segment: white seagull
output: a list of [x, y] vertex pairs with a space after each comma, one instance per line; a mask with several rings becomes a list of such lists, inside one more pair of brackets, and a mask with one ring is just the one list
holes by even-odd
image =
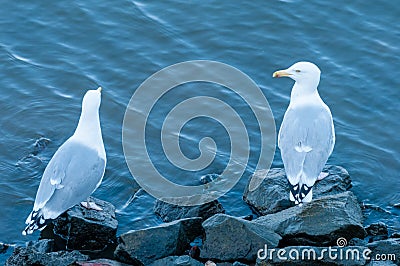
[[81, 115], [76, 129], [74, 133], [56, 152], [45, 169], [37, 192], [33, 210], [26, 220], [27, 228], [21, 233], [24, 235], [33, 233], [36, 229], [43, 230], [50, 220], [56, 219], [59, 215], [80, 202], [85, 207], [101, 211], [101, 208], [93, 202], [89, 203], [88, 198], [97, 188], [101, 182], [105, 171], [106, 161], [106, 156], [102, 136], [99, 117], [99, 110], [101, 99], [101, 86], [96, 90], [88, 90], [83, 98]]
[[295, 202], [295, 204], [300, 204], [312, 201], [312, 188], [315, 182], [327, 176], [327, 173], [321, 172], [333, 150], [335, 142], [335, 136], [333, 120], [331, 112], [328, 106], [322, 100], [317, 90], [320, 79], [320, 71], [318, 67], [312, 63], [308, 62], [298, 62], [287, 69], [274, 72], [272, 77], [289, 77], [295, 81], [291, 94], [290, 103], [285, 113], [280, 129], [278, 139], [278, 146], [281, 151], [281, 155], [289, 183], [290, 191], [290, 200]]

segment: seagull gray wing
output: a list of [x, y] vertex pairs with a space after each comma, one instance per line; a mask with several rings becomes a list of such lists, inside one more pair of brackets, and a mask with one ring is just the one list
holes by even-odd
[[293, 185], [300, 183], [305, 184], [310, 187], [314, 184], [322, 170], [333, 149], [335, 140], [332, 116], [328, 107], [324, 104], [317, 104], [303, 106], [293, 108], [289, 107], [285, 114], [279, 133], [278, 141], [278, 145], [281, 151], [282, 157], [289, 182]]
[[98, 153], [98, 151], [79, 142], [70, 139], [63, 144], [52, 158], [45, 171], [37, 193], [34, 207], [34, 211], [41, 211], [44, 219], [53, 219], [74, 205], [86, 199], [91, 195], [101, 182], [105, 169], [106, 161]]

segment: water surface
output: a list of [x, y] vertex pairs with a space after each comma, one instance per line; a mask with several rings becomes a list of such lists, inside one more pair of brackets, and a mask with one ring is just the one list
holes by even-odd
[[[38, 236], [23, 237], [20, 232], [31, 209], [43, 170], [55, 151], [73, 132], [79, 117], [81, 100], [87, 89], [104, 88], [101, 110], [101, 120], [108, 161], [105, 177], [95, 196], [113, 203], [118, 210], [119, 232], [154, 225], [160, 222], [152, 213], [153, 199], [142, 191], [138, 192], [132, 202], [129, 201], [138, 188], [125, 163], [121, 140], [121, 127], [126, 106], [135, 90], [147, 77], [166, 66], [187, 60], [205, 59], [219, 61], [236, 67], [251, 77], [262, 89], [270, 104], [278, 128], [288, 104], [292, 80], [276, 80], [271, 77], [273, 71], [287, 67], [300, 59], [315, 62], [323, 70], [319, 90], [322, 97], [330, 107], [334, 116], [337, 138], [335, 149], [328, 163], [345, 166], [353, 180], [353, 191], [362, 202], [382, 209], [366, 211], [366, 224], [381, 220], [387, 223], [392, 231], [400, 230], [399, 213], [392, 205], [400, 202], [399, 154], [400, 150], [399, 90], [400, 44], [400, 6], [393, 1], [256, 1], [204, 1], [200, 2], [184, 1], [60, 1], [23, 2], [7, 1], [0, 10], [0, 170], [1, 242], [21, 244]], [[221, 147], [212, 165], [197, 173], [180, 173], [179, 177], [196, 180], [206, 172], [221, 172], [229, 155], [229, 149], [225, 149], [226, 133], [217, 123], [206, 119], [192, 120], [183, 130], [182, 150], [192, 157], [198, 154], [198, 141], [205, 136], [212, 136]], [[173, 107], [173, 101], [197, 95], [221, 96], [241, 111], [250, 129], [257, 122], [243, 101], [226, 88], [209, 86], [183, 86], [175, 90], [152, 116], [152, 125], [156, 131], [160, 129], [165, 113]], [[252, 143], [249, 170], [234, 189], [220, 200], [228, 213], [234, 215], [248, 215], [251, 211], [241, 201], [241, 194], [259, 149], [259, 131], [248, 133]], [[156, 135], [148, 140], [157, 164], [167, 176], [176, 177], [177, 171], [160, 152], [159, 140]], [[45, 149], [37, 151], [34, 144], [41, 136], [50, 140]], [[282, 166], [278, 149], [272, 165]]]

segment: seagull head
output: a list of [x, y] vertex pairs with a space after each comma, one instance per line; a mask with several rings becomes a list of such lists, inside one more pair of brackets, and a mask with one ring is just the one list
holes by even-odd
[[297, 83], [308, 86], [318, 86], [320, 79], [321, 70], [314, 64], [310, 62], [298, 62], [286, 69], [277, 71], [273, 73], [273, 77], [276, 78], [284, 77], [288, 77], [292, 79]]
[[82, 111], [86, 111], [85, 112], [92, 110], [97, 112], [98, 108], [99, 109], [101, 101], [101, 94], [102, 88], [100, 87], [96, 90], [88, 90], [85, 95], [82, 102]]

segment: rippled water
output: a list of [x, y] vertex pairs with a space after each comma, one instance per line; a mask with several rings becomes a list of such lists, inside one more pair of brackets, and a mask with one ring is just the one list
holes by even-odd
[[[292, 81], [271, 79], [272, 72], [300, 60], [314, 61], [323, 71], [319, 92], [332, 111], [336, 125], [337, 143], [329, 163], [345, 166], [352, 176], [355, 192], [359, 200], [383, 209], [367, 211], [367, 223], [383, 219], [394, 230], [400, 230], [399, 211], [391, 206], [400, 202], [399, 154], [400, 150], [400, 125], [399, 114], [400, 84], [398, 76], [400, 65], [400, 6], [393, 1], [248, 1], [240, 3], [233, 1], [159, 1], [151, 3], [144, 1], [89, 1], [61, 1], [21, 2], [9, 1], [0, 8], [0, 170], [1, 242], [21, 244], [38, 236], [24, 237], [20, 234], [26, 217], [30, 211], [43, 170], [54, 152], [74, 131], [79, 115], [82, 96], [87, 89], [95, 89], [100, 84], [104, 89], [101, 111], [102, 128], [108, 159], [105, 179], [94, 195], [111, 202], [118, 208], [119, 232], [160, 223], [152, 213], [153, 199], [141, 190], [129, 201], [138, 188], [126, 165], [122, 150], [121, 129], [125, 109], [133, 92], [147, 77], [166, 66], [186, 60], [208, 59], [223, 62], [239, 69], [251, 77], [262, 89], [269, 102], [278, 128], [288, 103]], [[209, 135], [223, 146], [227, 135], [219, 125], [207, 120], [193, 120], [182, 132], [186, 137], [182, 143], [183, 151], [197, 155], [199, 139]], [[259, 150], [258, 131], [249, 132], [252, 145], [249, 170], [236, 187], [220, 200], [229, 214], [245, 215], [251, 212], [240, 200], [243, 187]], [[250, 129], [255, 121], [245, 104], [226, 88], [195, 87], [176, 89], [174, 100], [196, 95], [196, 91], [214, 96], [223, 95], [223, 99], [242, 110]], [[211, 166], [199, 173], [186, 173], [187, 177], [195, 180], [207, 172], [221, 172], [228, 155], [222, 148]], [[162, 154], [156, 152], [152, 156], [165, 174], [171, 177], [176, 176], [176, 168], [171, 166]], [[35, 141], [42, 136], [51, 140], [45, 149], [35, 152]], [[159, 129], [164, 118], [155, 112], [152, 126]], [[149, 145], [156, 150], [159, 143], [155, 134]], [[174, 106], [168, 102], [161, 107], [160, 115]], [[279, 150], [272, 165], [282, 166]]]

